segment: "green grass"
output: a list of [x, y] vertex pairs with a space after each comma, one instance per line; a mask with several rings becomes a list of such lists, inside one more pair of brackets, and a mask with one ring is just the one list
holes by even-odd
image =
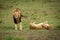
[[[38, 37], [40, 35], [39, 33], [41, 33], [42, 35], [41, 36], [44, 35], [45, 38], [45, 35], [43, 34], [44, 32], [46, 32], [46, 35], [50, 33], [49, 30], [47, 31], [48, 30], [42, 29], [42, 30], [32, 30], [30, 31], [30, 29], [29, 29], [29, 23], [31, 18], [32, 20], [36, 21], [36, 23], [43, 22], [47, 20], [49, 24], [53, 24], [54, 27], [52, 28], [52, 30], [60, 30], [60, 0], [0, 0], [0, 32], [8, 32], [8, 34], [9, 34], [9, 32], [11, 32], [11, 34], [9, 35], [6, 34], [5, 36], [7, 37], [4, 37], [5, 38], [5, 40], [31, 40], [27, 38], [30, 38], [34, 40], [37, 40], [38, 39]], [[14, 23], [13, 23], [12, 13], [13, 13], [12, 10], [17, 7], [21, 9], [22, 13], [24, 16], [27, 16], [25, 18], [23, 16], [22, 21], [23, 21], [23, 31], [20, 31], [18, 30], [18, 32], [14, 30]], [[13, 34], [13, 32], [16, 32], [17, 34], [16, 33], [17, 37], [14, 36]], [[51, 40], [54, 40], [54, 38], [52, 38]], [[51, 33], [51, 37], [52, 37], [52, 33]], [[30, 32], [32, 33], [29, 35]], [[22, 34], [21, 36], [18, 35]], [[37, 39], [34, 39], [36, 37]], [[48, 31], [49, 33], [47, 33]], [[38, 33], [39, 35], [37, 35]], [[44, 40], [43, 38], [42, 40]], [[39, 37], [42, 38], [42, 37]], [[28, 33], [26, 34], [26, 33]], [[57, 36], [58, 37], [58, 35]], [[25, 37], [25, 36], [27, 36]], [[59, 39], [57, 38], [57, 39]], [[42, 33], [43, 32], [43, 33]], [[19, 34], [18, 33], [19, 33]], [[22, 33], [23, 33], [23, 34]], [[36, 34], [35, 33], [36, 33]], [[24, 35], [23, 35], [24, 34]], [[32, 34], [32, 35], [31, 35]], [[6, 35], [7, 35], [7, 36]], [[30, 35], [31, 35], [31, 36]], [[33, 36], [32, 35], [33, 35]], [[36, 35], [37, 35], [37, 36]], [[24, 37], [23, 37], [24, 36]], [[31, 36], [32, 36], [32, 37]], [[35, 37], [34, 36], [35, 36]], [[60, 36], [59, 36], [60, 37]], [[3, 39], [4, 40], [4, 39]]]

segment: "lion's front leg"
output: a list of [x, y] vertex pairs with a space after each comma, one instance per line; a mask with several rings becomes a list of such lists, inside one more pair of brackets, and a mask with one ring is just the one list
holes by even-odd
[[22, 30], [22, 22], [20, 22], [20, 29], [18, 30]]
[[15, 30], [17, 30], [17, 24], [15, 24]]

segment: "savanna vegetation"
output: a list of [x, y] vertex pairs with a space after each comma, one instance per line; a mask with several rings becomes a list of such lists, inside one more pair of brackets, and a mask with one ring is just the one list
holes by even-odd
[[[60, 38], [60, 30], [59, 32], [60, 28], [60, 0], [0, 0], [0, 40], [59, 40]], [[21, 31], [19, 30], [15, 31], [14, 29], [14, 25], [12, 15], [13, 12], [11, 11], [15, 8], [20, 8], [22, 12], [22, 15], [26, 16], [22, 18], [23, 26], [23, 30]], [[34, 20], [34, 22], [35, 20], [37, 24], [38, 23], [43, 22], [47, 20], [49, 24], [53, 24], [53, 28], [52, 28], [49, 30], [44, 29], [36, 30], [30, 30], [29, 27], [30, 19]], [[19, 25], [19, 24], [18, 23], [18, 25]]]

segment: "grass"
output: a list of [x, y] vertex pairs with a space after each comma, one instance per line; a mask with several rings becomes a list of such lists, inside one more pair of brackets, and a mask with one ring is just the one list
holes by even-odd
[[60, 31], [58, 30], [41, 30], [43, 31], [39, 30], [35, 30], [25, 31], [27, 30], [23, 31], [25, 30], [21, 31], [15, 32], [17, 31], [9, 32], [7, 31], [2, 33], [2, 36], [3, 40], [59, 40], [60, 38], [60, 33], [59, 35]]
[[[49, 40], [59, 40], [60, 35], [59, 34], [60, 32], [59, 31], [58, 32], [54, 30], [60, 30], [60, 0], [19, 0], [17, 1], [17, 0], [13, 0], [11, 1], [11, 0], [0, 0], [0, 33], [5, 34], [5, 35], [2, 35], [3, 37], [2, 38], [3, 38], [3, 40], [48, 40], [49, 39]], [[23, 20], [23, 30], [22, 31], [18, 30], [18, 31], [16, 31], [14, 30], [14, 23], [13, 22], [12, 14], [13, 12], [12, 11], [13, 9], [17, 7], [21, 9], [23, 15], [26, 16], [25, 18], [24, 17], [22, 19]], [[34, 20], [34, 21], [36, 21], [36, 23], [43, 22], [47, 20], [49, 22], [49, 24], [53, 24], [54, 27], [51, 30], [45, 30], [45, 29], [42, 29], [42, 30], [31, 30], [29, 29], [29, 22], [30, 22], [30, 19]], [[14, 32], [16, 33], [16, 36], [14, 35]], [[8, 33], [8, 35], [4, 33]], [[55, 33], [57, 34], [55, 35]], [[1, 35], [0, 36], [1, 37]], [[51, 33], [50, 32], [51, 32]], [[57, 32], [57, 33], [56, 33]], [[45, 34], [44, 34], [45, 33]], [[41, 35], [41, 36], [40, 36]]]

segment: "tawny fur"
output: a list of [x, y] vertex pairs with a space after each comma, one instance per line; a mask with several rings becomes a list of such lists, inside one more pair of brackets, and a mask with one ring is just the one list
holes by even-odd
[[15, 8], [14, 10], [13, 8], [13, 17], [15, 25], [15, 30], [17, 30], [17, 23], [21, 24], [18, 26], [20, 26], [20, 30], [22, 30], [22, 26], [21, 17], [21, 10], [19, 8]]
[[30, 29], [42, 29], [42, 25], [43, 23], [36, 24], [35, 22], [30, 21]]
[[13, 8], [13, 15], [15, 15], [15, 19], [16, 18], [21, 15], [21, 10], [19, 8], [15, 8], [14, 10]]
[[30, 24], [30, 29], [41, 29], [46, 28], [44, 29], [49, 29], [53, 26], [49, 24], [48, 23], [47, 21], [42, 23], [37, 24], [31, 21]]

